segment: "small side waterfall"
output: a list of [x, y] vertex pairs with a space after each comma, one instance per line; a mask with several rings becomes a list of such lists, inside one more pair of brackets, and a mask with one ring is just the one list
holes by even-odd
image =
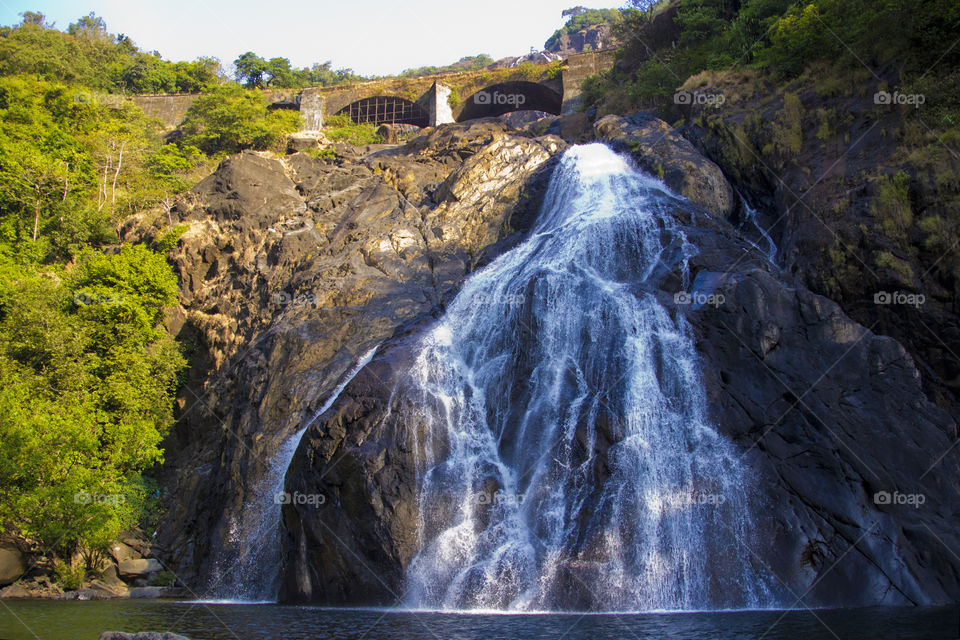
[[[776, 265], [777, 247], [769, 233], [759, 222], [757, 211], [751, 207], [742, 194], [738, 192], [743, 212], [743, 218], [739, 226], [741, 237], [757, 249], [766, 255], [769, 262]], [[748, 227], [753, 227], [756, 233], [748, 232]], [[755, 242], [750, 236], [756, 237], [757, 233], [759, 242]]]
[[270, 463], [269, 469], [254, 488], [242, 512], [231, 520], [228, 547], [217, 563], [217, 569], [211, 577], [211, 590], [215, 597], [241, 601], [264, 602], [276, 602], [279, 588], [281, 560], [280, 535], [285, 476], [304, 433], [325, 412], [329, 409], [356, 374], [371, 361], [380, 345], [366, 352], [346, 374], [324, 403], [301, 429], [285, 440]]
[[539, 221], [526, 241], [471, 277], [425, 341], [403, 390], [421, 408], [424, 427], [419, 453], [419, 551], [408, 570], [406, 605], [414, 608], [525, 610], [592, 609], [628, 611], [771, 607], [769, 591], [750, 563], [751, 492], [745, 469], [732, 445], [719, 436], [707, 418], [705, 396], [688, 324], [659, 301], [650, 282], [674, 268], [686, 274], [686, 260], [694, 250], [666, 212], [684, 202], [603, 145], [592, 144], [569, 149], [553, 177]]

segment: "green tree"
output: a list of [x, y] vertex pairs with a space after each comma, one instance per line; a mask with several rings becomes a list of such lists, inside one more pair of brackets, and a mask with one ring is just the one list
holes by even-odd
[[138, 520], [147, 497], [141, 472], [162, 459], [160, 444], [172, 420], [172, 395], [184, 360], [160, 323], [163, 308], [176, 302], [177, 281], [165, 258], [144, 248], [126, 245], [115, 255], [86, 251], [74, 266], [55, 278], [0, 258], [0, 527], [1, 531], [37, 541], [47, 552], [67, 557], [78, 549], [91, 557]]
[[69, 25], [67, 33], [74, 36], [89, 37], [99, 39], [110, 39], [104, 19], [91, 12], [89, 14], [78, 19], [78, 21]]
[[246, 149], [277, 149], [287, 133], [297, 130], [300, 125], [300, 116], [297, 112], [285, 110], [270, 111], [264, 98], [259, 94], [234, 85], [219, 87], [200, 97], [191, 106], [181, 127], [183, 133], [182, 144], [194, 146], [211, 155], [221, 153], [234, 153]]
[[249, 51], [240, 55], [234, 62], [235, 73], [234, 74], [236, 80], [242, 83], [249, 88], [261, 88], [265, 86], [266, 80], [265, 76], [269, 74], [269, 64], [266, 60]]
[[268, 83], [270, 87], [287, 88], [294, 87], [299, 84], [297, 76], [293, 69], [291, 69], [288, 58], [276, 57], [271, 59], [267, 63], [267, 72], [270, 77]]
[[120, 77], [123, 87], [131, 93], [162, 93], [175, 91], [177, 87], [177, 75], [174, 67], [151, 55], [143, 54], [138, 54], [135, 61], [122, 72]]

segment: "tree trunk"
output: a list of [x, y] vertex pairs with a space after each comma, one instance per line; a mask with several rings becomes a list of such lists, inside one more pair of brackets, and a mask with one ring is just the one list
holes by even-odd
[[36, 242], [38, 234], [39, 218], [40, 200], [38, 196], [35, 202], [35, 219], [34, 221], [32, 238], [33, 242]]
[[123, 153], [124, 149], [125, 141], [120, 147], [118, 157], [118, 163], [113, 179], [111, 191], [111, 206], [115, 205], [115, 194], [116, 182], [120, 171], [122, 166]]

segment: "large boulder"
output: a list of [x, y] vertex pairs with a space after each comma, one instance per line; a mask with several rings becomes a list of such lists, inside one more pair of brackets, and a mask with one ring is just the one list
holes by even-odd
[[127, 584], [119, 577], [117, 565], [111, 564], [101, 573], [101, 579], [104, 584], [112, 590], [119, 594], [123, 594], [127, 592]]
[[120, 577], [127, 579], [132, 579], [148, 577], [150, 575], [164, 570], [163, 566], [158, 560], [151, 558], [147, 559], [130, 559], [119, 562], [117, 566]]
[[27, 571], [27, 564], [26, 559], [21, 551], [12, 545], [4, 545], [0, 547], [0, 586], [10, 585], [22, 576]]
[[666, 122], [646, 113], [638, 113], [625, 117], [610, 115], [599, 119], [594, 125], [597, 139], [607, 143], [616, 150], [630, 153], [639, 167], [645, 171], [661, 178], [671, 189], [715, 215], [725, 217], [733, 212], [737, 204], [734, 192], [720, 168], [701, 153]]
[[116, 541], [108, 547], [108, 555], [112, 558], [114, 562], [119, 563], [127, 560], [143, 558], [142, 553], [130, 545], [120, 541]]
[[135, 587], [130, 589], [128, 596], [131, 599], [148, 599], [171, 598], [182, 598], [187, 597], [192, 594], [188, 590], [177, 587], [169, 587], [149, 586], [147, 587]]
[[34, 597], [34, 595], [30, 590], [20, 583], [14, 583], [0, 590], [0, 599], [22, 599]]

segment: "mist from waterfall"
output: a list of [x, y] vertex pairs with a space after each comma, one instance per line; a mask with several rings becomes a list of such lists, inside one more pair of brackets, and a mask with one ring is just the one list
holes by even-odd
[[593, 144], [568, 149], [554, 174], [539, 219], [527, 240], [470, 278], [425, 340], [402, 391], [419, 406], [424, 427], [418, 439], [419, 551], [408, 568], [405, 606], [422, 609], [526, 610], [586, 609], [616, 611], [746, 608], [772, 606], [769, 588], [751, 563], [752, 490], [738, 452], [711, 425], [690, 327], [653, 283], [669, 271], [680, 272], [689, 291], [686, 261], [696, 250], [673, 223], [668, 211], [688, 204], [603, 145]]

